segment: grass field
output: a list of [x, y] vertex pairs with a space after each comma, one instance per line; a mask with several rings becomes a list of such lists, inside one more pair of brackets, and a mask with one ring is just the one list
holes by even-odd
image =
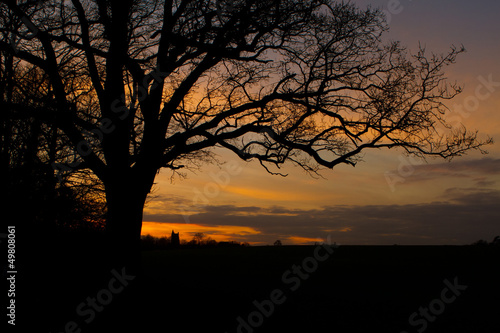
[[[135, 278], [93, 317], [78, 315], [75, 308], [89, 297], [95, 297], [101, 289], [106, 289], [113, 274], [92, 272], [92, 255], [87, 254], [79, 260], [53, 256], [51, 276], [35, 286], [32, 309], [36, 309], [41, 332], [63, 332], [66, 324], [72, 320], [82, 332], [271, 332], [445, 332], [500, 332], [500, 285], [500, 248], [472, 246], [340, 246], [330, 253], [325, 249], [312, 246], [253, 247], [184, 249], [142, 252], [143, 274]], [[419, 309], [433, 307], [425, 316]], [[459, 286], [455, 293], [449, 289], [449, 284]], [[412, 324], [408, 319], [415, 313]]]

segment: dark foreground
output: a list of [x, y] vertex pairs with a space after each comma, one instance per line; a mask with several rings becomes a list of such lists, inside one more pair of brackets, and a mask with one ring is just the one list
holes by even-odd
[[67, 243], [65, 248], [56, 249], [43, 261], [35, 254], [38, 263], [31, 266], [29, 282], [20, 285], [29, 304], [18, 308], [17, 323], [31, 326], [38, 332], [217, 332], [225, 333], [302, 332], [500, 332], [500, 288], [500, 248], [473, 246], [342, 246], [329, 253], [328, 249], [310, 246], [256, 247], [185, 249], [143, 252], [143, 274], [136, 276], [117, 266], [114, 271], [98, 266], [99, 252], [87, 250], [78, 255]]

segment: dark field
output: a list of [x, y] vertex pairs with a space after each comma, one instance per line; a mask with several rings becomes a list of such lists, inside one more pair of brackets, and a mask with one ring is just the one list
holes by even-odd
[[[326, 249], [319, 249], [317, 254], [329, 258], [321, 263], [314, 259], [315, 246], [268, 247], [185, 249], [143, 252], [143, 274], [133, 279], [90, 319], [89, 306], [85, 315], [76, 314], [78, 305], [107, 288], [113, 276], [110, 270], [98, 273], [90, 269], [95, 261], [89, 252], [83, 257], [53, 255], [46, 272], [38, 272], [41, 277], [38, 283], [30, 284], [30, 308], [34, 313], [28, 321], [37, 327], [37, 332], [63, 332], [68, 322], [74, 321], [77, 326], [69, 325], [70, 330], [85, 332], [359, 332], [500, 332], [500, 289], [499, 248], [475, 246], [341, 246], [328, 256]], [[420, 307], [428, 308], [434, 306], [434, 314], [429, 309], [428, 318], [418, 313]], [[302, 266], [303, 260], [309, 257], [300, 273], [291, 271], [293, 265]], [[454, 293], [446, 288], [445, 279], [451, 284], [460, 285]], [[21, 325], [27, 318], [20, 312], [17, 319]], [[263, 305], [258, 315], [255, 300]], [[409, 317], [415, 312], [413, 326], [409, 322]], [[280, 304], [270, 306], [271, 297]]]

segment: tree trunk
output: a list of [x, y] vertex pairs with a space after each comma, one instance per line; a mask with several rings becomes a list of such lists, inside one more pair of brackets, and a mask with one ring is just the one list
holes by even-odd
[[107, 213], [106, 230], [108, 238], [109, 253], [111, 256], [111, 263], [113, 266], [126, 265], [130, 267], [134, 270], [140, 270], [140, 238], [141, 234], [143, 210], [146, 198], [152, 185], [141, 183], [140, 181], [130, 180], [126, 177], [105, 183], [107, 206], [108, 211]]

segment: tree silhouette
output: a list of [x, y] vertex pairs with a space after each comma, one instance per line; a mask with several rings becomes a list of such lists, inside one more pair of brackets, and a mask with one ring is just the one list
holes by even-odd
[[[8, 223], [21, 220], [23, 225], [40, 231], [69, 230], [81, 229], [89, 230], [102, 229], [105, 211], [104, 201], [100, 197], [99, 181], [87, 170], [73, 169], [65, 174], [63, 178], [57, 179], [51, 164], [56, 161], [56, 156], [64, 156], [68, 150], [62, 139], [62, 135], [54, 125], [44, 121], [40, 115], [51, 109], [51, 101], [45, 90], [50, 84], [43, 71], [35, 67], [25, 66], [9, 52], [0, 50], [0, 186], [8, 195], [1, 201], [2, 209], [2, 220]], [[4, 31], [0, 31], [0, 41], [10, 41], [10, 35]], [[2, 26], [8, 26], [8, 22], [3, 19]]]
[[383, 44], [380, 37], [387, 28], [382, 13], [374, 9], [360, 10], [351, 4], [326, 0], [236, 0], [225, 6], [226, 1], [172, 0], [87, 0], [22, 2], [1, 0], [1, 31], [11, 37], [0, 41], [0, 50], [29, 68], [37, 68], [47, 78], [45, 97], [51, 101], [51, 109], [39, 110], [14, 101], [9, 103], [10, 108], [38, 114], [59, 129], [75, 158], [67, 168], [90, 169], [104, 185], [108, 212], [106, 227], [118, 247], [125, 249], [138, 248], [144, 203], [160, 168], [169, 168], [174, 172], [214, 160], [212, 147], [223, 147], [245, 161], [256, 160], [268, 171], [277, 174], [279, 166], [288, 161], [312, 173], [341, 164], [355, 165], [360, 159], [360, 152], [370, 149], [399, 147], [409, 154], [450, 158], [481, 147], [492, 140], [478, 141], [476, 132], [452, 129], [446, 123], [444, 102], [457, 94], [461, 88], [444, 82], [443, 69], [454, 61], [463, 48], [452, 48], [448, 54], [427, 56], [424, 48], [412, 56], [398, 43]]
[[205, 237], [206, 237], [204, 233], [200, 232], [194, 234], [193, 239], [196, 243], [198, 245], [202, 245], [202, 242]]

